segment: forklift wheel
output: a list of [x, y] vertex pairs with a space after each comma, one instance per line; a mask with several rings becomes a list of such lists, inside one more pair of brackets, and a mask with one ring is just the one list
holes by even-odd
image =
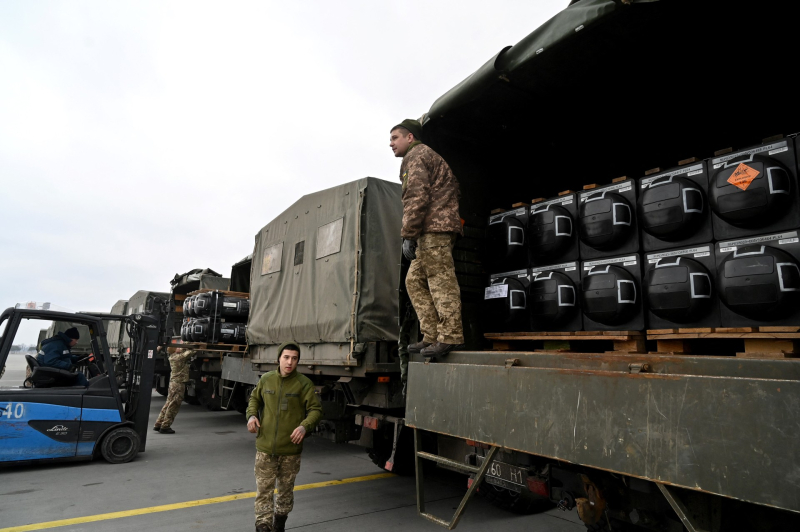
[[109, 432], [104, 438], [101, 444], [101, 453], [104, 459], [110, 463], [115, 464], [125, 463], [130, 461], [137, 455], [140, 445], [140, 439], [137, 433], [132, 429], [125, 427], [120, 427]]

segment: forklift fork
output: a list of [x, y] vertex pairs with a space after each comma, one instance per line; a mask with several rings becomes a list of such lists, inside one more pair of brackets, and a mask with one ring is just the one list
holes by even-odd
[[[495, 457], [499, 447], [492, 447], [480, 466], [473, 466], [430, 453], [421, 451], [421, 431], [414, 427], [416, 488], [418, 515], [451, 531], [456, 527], [467, 504], [479, 487]], [[422, 459], [433, 461], [461, 471], [475, 474], [475, 477], [461, 501], [450, 521], [439, 518], [425, 511], [423, 467], [421, 461]]]

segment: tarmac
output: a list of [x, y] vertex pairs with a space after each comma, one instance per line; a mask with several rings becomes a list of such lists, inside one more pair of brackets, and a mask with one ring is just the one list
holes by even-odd
[[[214, 412], [184, 403], [173, 426], [174, 436], [149, 432], [145, 451], [129, 464], [111, 465], [99, 458], [92, 462], [0, 467], [0, 532], [18, 532], [49, 529], [65, 531], [152, 531], [224, 530], [228, 532], [254, 530], [253, 506], [255, 486], [253, 474], [254, 436], [246, 431], [244, 418], [239, 412]], [[306, 439], [301, 469], [296, 482], [295, 505], [287, 523], [287, 530], [335, 532], [378, 529], [382, 532], [433, 531], [444, 529], [417, 516], [414, 478], [391, 475], [373, 465], [363, 448], [347, 444], [336, 444], [318, 437]], [[554, 509], [534, 515], [516, 515], [495, 507], [478, 495], [469, 504], [456, 530], [484, 532], [488, 530], [520, 531], [577, 532], [586, 530], [575, 513]], [[466, 489], [466, 476], [444, 471], [426, 475], [426, 511], [450, 519]], [[25, 364], [23, 356], [11, 355], [3, 384], [23, 381]], [[151, 425], [165, 400], [154, 391], [150, 412]]]

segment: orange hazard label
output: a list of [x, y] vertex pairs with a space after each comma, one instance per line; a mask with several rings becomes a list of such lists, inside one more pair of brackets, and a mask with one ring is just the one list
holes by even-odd
[[738, 166], [727, 180], [727, 182], [735, 186], [744, 191], [748, 188], [751, 183], [760, 173], [759, 171], [741, 162]]

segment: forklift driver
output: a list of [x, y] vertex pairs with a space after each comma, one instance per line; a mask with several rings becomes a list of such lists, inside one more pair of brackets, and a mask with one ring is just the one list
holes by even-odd
[[[43, 341], [41, 345], [41, 350], [37, 356], [37, 360], [41, 366], [55, 368], [69, 371], [73, 371], [75, 364], [83, 360], [77, 355], [72, 355], [71, 350], [78, 342], [80, 334], [77, 328], [73, 327], [63, 332], [59, 332], [54, 336]], [[82, 372], [78, 371], [76, 375], [75, 385], [88, 386], [88, 381], [86, 377]], [[93, 377], [100, 373], [94, 364], [89, 364], [89, 370]], [[91, 356], [87, 359], [91, 361], [95, 358]]]

